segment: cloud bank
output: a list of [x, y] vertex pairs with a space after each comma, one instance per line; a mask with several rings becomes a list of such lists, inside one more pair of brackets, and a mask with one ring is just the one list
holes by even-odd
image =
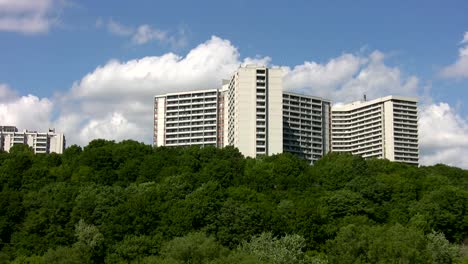
[[442, 163], [461, 167], [468, 168], [468, 119], [458, 115], [454, 109], [446, 103], [437, 103], [421, 107], [419, 123], [420, 139], [420, 150], [422, 154], [420, 161], [423, 164], [429, 164]]
[[[152, 119], [154, 94], [220, 87], [222, 79], [227, 79], [242, 64], [258, 63], [272, 66], [270, 57], [242, 58], [234, 45], [228, 40], [213, 36], [207, 41], [196, 46], [184, 56], [170, 53], [133, 60], [125, 61], [112, 60], [96, 68], [74, 83], [67, 93], [51, 98], [39, 98], [32, 95], [18, 96], [12, 89], [5, 85], [0, 85], [0, 119], [22, 128], [45, 130], [45, 125], [52, 126], [65, 133], [68, 143], [84, 145], [96, 138], [103, 138], [113, 140], [134, 139], [148, 143], [152, 142]], [[378, 50], [365, 55], [346, 53], [325, 62], [306, 61], [302, 64], [291, 67], [281, 66], [284, 72], [284, 89], [328, 98], [336, 102], [347, 102], [360, 99], [365, 92], [370, 99], [391, 94], [415, 96], [423, 92], [416, 76], [406, 75], [397, 68], [388, 66], [385, 62], [385, 54]], [[444, 163], [468, 168], [467, 161], [462, 159], [468, 154], [468, 119], [459, 115], [449, 104], [441, 103], [420, 103], [420, 132], [421, 164]]]
[[336, 102], [347, 102], [359, 100], [365, 94], [370, 98], [375, 98], [391, 94], [415, 96], [419, 88], [419, 82], [417, 77], [414, 76], [404, 77], [398, 68], [385, 65], [385, 55], [379, 51], [375, 51], [367, 56], [360, 56], [352, 54], [344, 54], [325, 63], [311, 62], [307, 61], [292, 68], [287, 67], [283, 67], [285, 74], [284, 85], [286, 90], [293, 90], [309, 94], [331, 99]]
[[2, 123], [1, 125], [13, 125], [22, 128], [42, 128], [47, 129], [50, 124], [51, 126], [51, 116], [54, 105], [52, 101], [46, 98], [39, 98], [33, 95], [22, 96], [18, 96], [11, 88], [4, 84], [0, 84], [0, 119]]

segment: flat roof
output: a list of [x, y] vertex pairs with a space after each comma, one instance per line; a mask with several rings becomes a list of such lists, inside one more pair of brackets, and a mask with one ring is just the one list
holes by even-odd
[[331, 100], [322, 98], [322, 97], [308, 95], [292, 92], [287, 91], [283, 91], [283, 94], [293, 95], [295, 96], [304, 97], [312, 99], [316, 99], [327, 102], [331, 102]]
[[357, 101], [350, 103], [336, 106], [332, 106], [332, 111], [335, 110], [344, 111], [351, 110], [376, 104], [386, 102], [386, 101], [397, 100], [412, 102], [418, 103], [418, 98], [414, 97], [409, 97], [401, 96], [389, 95], [391, 96], [387, 96], [368, 101]]
[[195, 93], [212, 92], [216, 91], [216, 92], [220, 89], [213, 88], [215, 89], [211, 89], [197, 90], [185, 91], [170, 93], [169, 93], [158, 95], [153, 96], [156, 98], [171, 96], [174, 95], [182, 95]]

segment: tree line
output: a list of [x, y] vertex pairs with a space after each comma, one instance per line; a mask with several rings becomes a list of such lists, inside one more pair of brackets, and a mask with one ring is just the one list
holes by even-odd
[[252, 263], [468, 263], [468, 170], [443, 165], [417, 167], [376, 159], [367, 160], [348, 154], [330, 153], [312, 165], [287, 153], [256, 158], [246, 158], [235, 148], [194, 147], [180, 148], [154, 147], [130, 140], [116, 142], [99, 139], [92, 141], [84, 148], [74, 145], [67, 148], [62, 155], [52, 154], [34, 155], [31, 149], [23, 145], [14, 146], [9, 153], [0, 153], [0, 263]]

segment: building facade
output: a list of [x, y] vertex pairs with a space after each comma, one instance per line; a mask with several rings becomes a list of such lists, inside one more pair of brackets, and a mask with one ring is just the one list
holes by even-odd
[[17, 127], [11, 126], [0, 126], [0, 150], [4, 151], [9, 152], [10, 148], [18, 144], [24, 144], [29, 146], [33, 149], [35, 154], [44, 153], [55, 153], [62, 154], [65, 148], [66, 143], [64, 134], [55, 132], [55, 129], [51, 129], [47, 132], [27, 131], [29, 130], [18, 131]]
[[173, 93], [155, 96], [154, 101], [154, 128], [153, 145], [158, 146], [190, 146], [190, 145], [223, 147], [229, 145], [236, 147], [244, 156], [253, 157], [260, 155], [271, 155], [283, 152], [282, 93], [282, 74], [280, 69], [272, 69], [252, 65], [248, 65], [237, 70], [229, 80], [224, 80], [221, 89], [216, 89], [196, 91]]
[[317, 97], [309, 96], [287, 92], [283, 92], [283, 150], [294, 154], [312, 163], [317, 160], [330, 151], [330, 101]]
[[192, 145], [203, 146], [221, 146], [222, 143], [218, 136], [218, 122], [219, 100], [223, 99], [220, 93], [217, 89], [174, 93], [154, 97], [154, 131], [153, 144], [156, 146], [188, 146]]
[[260, 155], [271, 155], [283, 152], [283, 144], [282, 101], [282, 73], [280, 69], [272, 69], [251, 65], [246, 65], [248, 66], [239, 68], [231, 78], [225, 92], [227, 127], [227, 140], [224, 145], [230, 145], [235, 147], [246, 156], [253, 157]]
[[274, 69], [253, 65], [238, 68], [229, 80], [224, 80], [220, 89], [215, 89], [173, 93], [155, 96], [154, 101], [154, 146], [213, 146], [222, 147], [230, 145], [236, 147], [244, 156], [255, 157], [262, 155], [271, 155], [284, 152], [290, 152], [312, 163], [331, 151], [338, 152], [348, 152], [367, 158], [381, 158], [418, 165], [419, 159], [417, 112], [417, 100], [412, 98], [389, 96], [373, 100], [342, 105], [331, 106], [331, 101], [319, 97], [309, 96], [283, 91], [281, 69]]
[[417, 99], [397, 96], [388, 96], [370, 101], [359, 102], [338, 106], [332, 106], [331, 126], [331, 138], [332, 146], [331, 150], [335, 152], [349, 152], [367, 158], [384, 158], [391, 161], [395, 161], [418, 165], [419, 160], [418, 127]]

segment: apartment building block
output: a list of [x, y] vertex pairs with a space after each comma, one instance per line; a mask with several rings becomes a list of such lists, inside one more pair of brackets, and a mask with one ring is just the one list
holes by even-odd
[[331, 125], [332, 123], [331, 133], [332, 151], [337, 152], [349, 152], [353, 154], [360, 155], [365, 158], [383, 158], [393, 161], [403, 162], [411, 164], [418, 165], [419, 160], [417, 99], [398, 96], [389, 96], [369, 101], [361, 101], [339, 106], [333, 106], [332, 109]]
[[311, 163], [317, 160], [330, 151], [330, 101], [317, 97], [298, 94], [287, 92], [283, 92], [283, 150], [294, 154], [311, 162]]
[[282, 70], [253, 65], [247, 65], [238, 69], [229, 80], [224, 80], [220, 89], [203, 90], [164, 94], [155, 96], [154, 101], [154, 134], [153, 145], [158, 146], [188, 146], [192, 145], [224, 147], [230, 145], [236, 147], [244, 156], [255, 157], [262, 155], [271, 155], [284, 152], [290, 152], [312, 163], [331, 151], [338, 152], [348, 152], [368, 158], [381, 158], [418, 165], [419, 159], [417, 112], [417, 100], [413, 98], [389, 96], [369, 101], [362, 101], [344, 105], [332, 105], [330, 100], [317, 97], [282, 91]]
[[224, 99], [216, 88], [209, 90], [205, 90], [166, 94], [166, 95], [155, 96], [154, 101], [154, 131], [153, 144], [156, 146], [188, 146], [192, 145], [205, 146], [221, 146], [222, 142], [218, 137], [218, 118], [219, 100]]
[[224, 145], [230, 145], [235, 147], [246, 156], [253, 157], [260, 155], [271, 155], [283, 152], [283, 144], [282, 101], [282, 73], [280, 69], [271, 69], [264, 67], [260, 67], [253, 65], [239, 68], [230, 80], [225, 93], [227, 111], [225, 111], [227, 120], [227, 140]]
[[19, 131], [15, 126], [0, 126], [0, 150], [4, 151], [9, 152], [10, 148], [18, 144], [24, 144], [29, 146], [33, 149], [35, 154], [44, 153], [55, 153], [62, 154], [65, 148], [66, 143], [64, 134], [55, 132], [55, 129], [51, 129], [47, 132], [28, 131], [28, 130]]

